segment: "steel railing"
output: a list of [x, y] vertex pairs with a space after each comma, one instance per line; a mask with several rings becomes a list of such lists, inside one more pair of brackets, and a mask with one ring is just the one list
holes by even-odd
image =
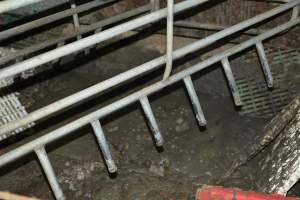
[[75, 104], [83, 101], [110, 88], [114, 87], [126, 81], [151, 71], [166, 64], [164, 76], [163, 80], [155, 83], [110, 104], [85, 116], [71, 122], [49, 133], [21, 146], [14, 149], [0, 156], [0, 166], [3, 166], [23, 156], [32, 152], [36, 153], [45, 173], [56, 198], [60, 200], [65, 199], [45, 150], [46, 145], [59, 139], [86, 125], [90, 124], [94, 131], [107, 166], [110, 173], [116, 172], [117, 168], [112, 155], [100, 122], [102, 118], [127, 106], [136, 102], [140, 103], [149, 124], [157, 146], [163, 146], [163, 138], [157, 123], [149, 101], [148, 96], [176, 82], [183, 81], [196, 114], [196, 118], [200, 126], [205, 126], [206, 122], [191, 76], [195, 73], [220, 62], [222, 65], [231, 90], [234, 101], [237, 106], [241, 106], [242, 104], [237, 86], [230, 65], [230, 57], [252, 46], [256, 47], [261, 64], [268, 87], [273, 87], [273, 79], [263, 46], [264, 41], [278, 34], [283, 33], [300, 23], [299, 16], [293, 18], [287, 22], [279, 26], [264, 32], [221, 53], [215, 55], [193, 66], [171, 75], [173, 60], [181, 58], [190, 53], [194, 52], [210, 45], [238, 32], [242, 31], [265, 20], [292, 9], [299, 6], [300, 0], [293, 0], [266, 12], [240, 23], [220, 31], [207, 37], [176, 50], [173, 50], [173, 29], [174, 19], [173, 14], [177, 13], [201, 4], [208, 1], [188, 0], [171, 6], [175, 2], [167, 1], [170, 3], [166, 9], [162, 9], [113, 27], [104, 31], [63, 46], [27, 60], [8, 67], [0, 71], [0, 79], [16, 75], [23, 71], [33, 68], [96, 44], [120, 34], [167, 17], [167, 51], [166, 55], [162, 56], [113, 77], [33, 112], [27, 116], [14, 122], [9, 123], [1, 127], [0, 131], [0, 135], [4, 134], [29, 123], [43, 118]]

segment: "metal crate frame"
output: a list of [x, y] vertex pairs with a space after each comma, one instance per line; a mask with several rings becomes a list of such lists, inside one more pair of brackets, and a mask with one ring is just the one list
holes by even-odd
[[[31, 141], [0, 156], [0, 167], [5, 165], [31, 152], [35, 152], [41, 164], [56, 199], [61, 200], [65, 198], [45, 149], [46, 145], [59, 139], [88, 124], [92, 127], [96, 136], [107, 166], [110, 173], [115, 173], [117, 168], [111, 153], [103, 130], [99, 120], [108, 115], [135, 102], [140, 102], [152, 131], [157, 146], [163, 146], [163, 139], [150, 105], [148, 96], [176, 82], [183, 81], [186, 87], [198, 120], [200, 126], [206, 126], [206, 121], [192, 81], [192, 75], [197, 72], [217, 63], [221, 63], [228, 81], [234, 101], [236, 106], [243, 106], [236, 82], [233, 75], [229, 61], [230, 57], [250, 47], [255, 46], [257, 51], [268, 87], [273, 87], [273, 79], [263, 45], [263, 41], [281, 33], [283, 33], [300, 24], [300, 18], [298, 14], [299, 8], [300, 0], [295, 0], [289, 1], [273, 9], [211, 35], [186, 46], [175, 50], [173, 48], [173, 37], [174, 15], [175, 14], [200, 5], [210, 0], [188, 0], [175, 4], [173, 0], [168, 0], [167, 8], [162, 9], [158, 9], [158, 0], [151, 0], [148, 5], [142, 6], [137, 14], [147, 13], [147, 14], [105, 30], [98, 32], [103, 25], [99, 26], [93, 35], [83, 38], [77, 14], [74, 10], [74, 4], [72, 4], [72, 11], [74, 26], [79, 31], [76, 33], [77, 41], [67, 44], [61, 44], [55, 49], [4, 68], [0, 70], [0, 80], [7, 78], [16, 76], [25, 71], [30, 69], [34, 69], [46, 63], [52, 62], [64, 56], [80, 51], [85, 50], [99, 43], [121, 34], [152, 23], [167, 17], [167, 54], [150, 61], [74, 94], [35, 111], [23, 118], [0, 127], [0, 136], [25, 125], [39, 120], [71, 106], [76, 103], [81, 102], [94, 95], [158, 68], [165, 64], [165, 72], [162, 80], [112, 103], [100, 109], [63, 126], [45, 135]], [[290, 10], [293, 10], [291, 19], [281, 25], [264, 32], [223, 52], [217, 54], [197, 64], [172, 75], [171, 76], [173, 60], [183, 57], [188, 54], [197, 51], [233, 34], [244, 30], [265, 20]], [[0, 13], [41, 1], [42, 0], [29, 0], [25, 1], [7, 0], [0, 3]], [[64, 43], [68, 39], [64, 38], [60, 40]]]

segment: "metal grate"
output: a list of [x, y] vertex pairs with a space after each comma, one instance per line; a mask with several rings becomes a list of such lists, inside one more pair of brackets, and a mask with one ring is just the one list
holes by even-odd
[[[18, 98], [19, 93], [14, 92], [10, 92], [8, 91], [6, 95], [7, 87], [7, 86], [11, 85], [14, 83], [14, 79], [15, 78], [12, 77], [1, 80], [0, 81], [0, 85], [1, 91], [5, 91], [1, 93], [0, 94], [0, 126], [4, 125], [8, 123], [22, 118], [28, 114], [25, 108], [21, 103]], [[34, 126], [34, 123], [31, 123], [27, 125], [19, 128], [13, 131], [0, 136], [0, 141], [4, 140], [5, 139], [10, 136], [17, 134], [25, 130]], [[0, 48], [0, 58], [8, 55], [11, 53], [17, 51], [13, 48]], [[25, 78], [30, 75], [29, 71], [27, 73], [27, 71], [21, 75], [22, 78]]]
[[[273, 47], [267, 47], [269, 48], [265, 48], [266, 55], [269, 63], [271, 64], [269, 65], [285, 64], [283, 65], [288, 66], [292, 64], [300, 64], [300, 52], [296, 50], [292, 49], [277, 48]], [[252, 51], [244, 56], [244, 60], [247, 62], [251, 62], [252, 60], [257, 59], [257, 55], [255, 50]]]
[[[0, 125], [3, 125], [16, 120], [22, 118], [28, 114], [25, 108], [21, 103], [18, 98], [19, 93], [10, 93], [12, 94], [5, 95], [0, 97]], [[34, 126], [34, 122], [29, 124], [23, 127], [21, 127], [13, 131], [0, 136], [0, 141], [12, 135], [14, 135]]]
[[[266, 51], [268, 59], [272, 68], [272, 72], [274, 80], [274, 89], [270, 90], [266, 85], [264, 79], [256, 77], [250, 76], [237, 76], [236, 79], [237, 84], [241, 97], [243, 105], [240, 111], [240, 115], [245, 115], [259, 117], [271, 117], [278, 113], [284, 107], [292, 100], [299, 91], [298, 86], [299, 88], [300, 82], [300, 73], [293, 73], [289, 72], [294, 64], [300, 64], [300, 52], [293, 50], [280, 49], [272, 48], [267, 48]], [[249, 62], [257, 57], [256, 52], [252, 52], [246, 56], [244, 60], [247, 62]]]

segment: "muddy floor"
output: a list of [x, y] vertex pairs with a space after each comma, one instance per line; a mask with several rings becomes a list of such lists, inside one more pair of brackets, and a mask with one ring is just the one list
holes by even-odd
[[[198, 126], [183, 84], [179, 83], [149, 97], [156, 118], [165, 141], [164, 149], [156, 149], [140, 105], [136, 103], [101, 120], [113, 154], [118, 166], [118, 174], [109, 175], [103, 162], [102, 157], [91, 127], [86, 126], [64, 138], [47, 146], [49, 156], [67, 199], [132, 200], [177, 200], [194, 199], [194, 195], [198, 187], [205, 185], [220, 185], [252, 190], [255, 180], [255, 171], [249, 166], [245, 166], [237, 170], [229, 177], [225, 176], [236, 159], [244, 159], [258, 135], [262, 134], [262, 128], [270, 119], [243, 116], [239, 115], [229, 94], [227, 96], [208, 93], [196, 87], [208, 124], [206, 128]], [[118, 47], [102, 48], [84, 59], [77, 59], [73, 61], [63, 60], [61, 64], [34, 77], [10, 89], [20, 91], [22, 100], [30, 112], [59, 99], [131, 68], [160, 55], [164, 50], [152, 48], [150, 42], [148, 47], [139, 41], [120, 42]], [[153, 73], [147, 78], [141, 78], [131, 82], [126, 86], [115, 89], [63, 113], [42, 121], [35, 126], [34, 134], [30, 132], [20, 136], [23, 140], [19, 142], [11, 141], [1, 144], [6, 149], [47, 133], [53, 129], [94, 110], [99, 108], [143, 86], [160, 78], [156, 76], [161, 70]], [[43, 199], [53, 199], [49, 186], [33, 154], [1, 169], [0, 180], [0, 190], [6, 190]]]

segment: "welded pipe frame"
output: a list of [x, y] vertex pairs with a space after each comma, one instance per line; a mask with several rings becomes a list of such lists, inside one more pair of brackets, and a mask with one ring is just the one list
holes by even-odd
[[[79, 92], [62, 99], [42, 108], [37, 110], [18, 120], [7, 124], [0, 127], [0, 135], [10, 132], [18, 128], [26, 125], [66, 108], [97, 94], [138, 76], [156, 69], [162, 65], [166, 63], [166, 56], [162, 56], [160, 57], [145, 63], [139, 66], [108, 79], [83, 90]], [[231, 27], [216, 33], [203, 39], [176, 50], [173, 53], [173, 59], [178, 59], [188, 54], [196, 51], [200, 49], [208, 46], [230, 35], [250, 27], [258, 23], [290, 9], [300, 4], [300, 0], [295, 0], [287, 4], [283, 5], [261, 14], [242, 22], [235, 25]]]
[[[11, 66], [5, 68], [0, 71], [0, 80], [6, 78], [14, 76], [30, 69], [33, 69], [37, 67], [62, 57], [76, 52], [82, 50], [99, 43], [112, 38], [119, 35], [156, 21], [166, 17], [167, 15], [167, 8], [160, 10], [138, 18], [113, 27], [104, 31], [100, 32], [77, 41], [63, 46], [42, 54], [29, 59]], [[174, 10], [174, 14], [185, 10], [202, 4], [210, 0], [188, 0], [182, 2], [175, 5]]]
[[4, 64], [17, 59], [23, 60], [22, 58], [36, 52], [52, 46], [63, 44], [67, 41], [73, 39], [79, 35], [83, 35], [87, 33], [93, 32], [97, 32], [98, 29], [118, 22], [128, 18], [131, 18], [136, 16], [141, 15], [147, 12], [151, 9], [151, 4], [147, 4], [147, 5], [142, 6], [123, 13], [114, 16], [94, 23], [90, 25], [82, 27], [81, 28], [78, 32], [75, 32], [69, 35], [61, 37], [48, 41], [34, 45], [16, 52], [17, 53], [0, 58], [0, 65]]
[[23, 145], [0, 156], [0, 167], [5, 165], [23, 156], [32, 152], [36, 149], [41, 146], [45, 146], [49, 143], [53, 142], [92, 122], [96, 120], [101, 119], [112, 113], [117, 111], [131, 104], [137, 102], [141, 98], [152, 94], [168, 86], [184, 79], [184, 78], [193, 74], [221, 61], [246, 49], [274, 36], [283, 32], [295, 26], [300, 24], [300, 18], [297, 18], [277, 27], [270, 30], [260, 35], [248, 40], [225, 51], [203, 61], [189, 68], [175, 74], [171, 76], [166, 80], [160, 81], [125, 97], [110, 104], [102, 108], [76, 120], [57, 129], [28, 143]]
[[1, 41], [26, 32], [31, 30], [45, 25], [65, 18], [73, 15], [76, 14], [87, 11], [91, 9], [103, 6], [121, 0], [108, 0], [104, 2], [97, 2], [94, 0], [93, 1], [83, 4], [80, 5], [75, 8], [72, 8], [61, 11], [47, 16], [39, 19], [34, 20], [24, 24], [0, 32], [0, 41]]

